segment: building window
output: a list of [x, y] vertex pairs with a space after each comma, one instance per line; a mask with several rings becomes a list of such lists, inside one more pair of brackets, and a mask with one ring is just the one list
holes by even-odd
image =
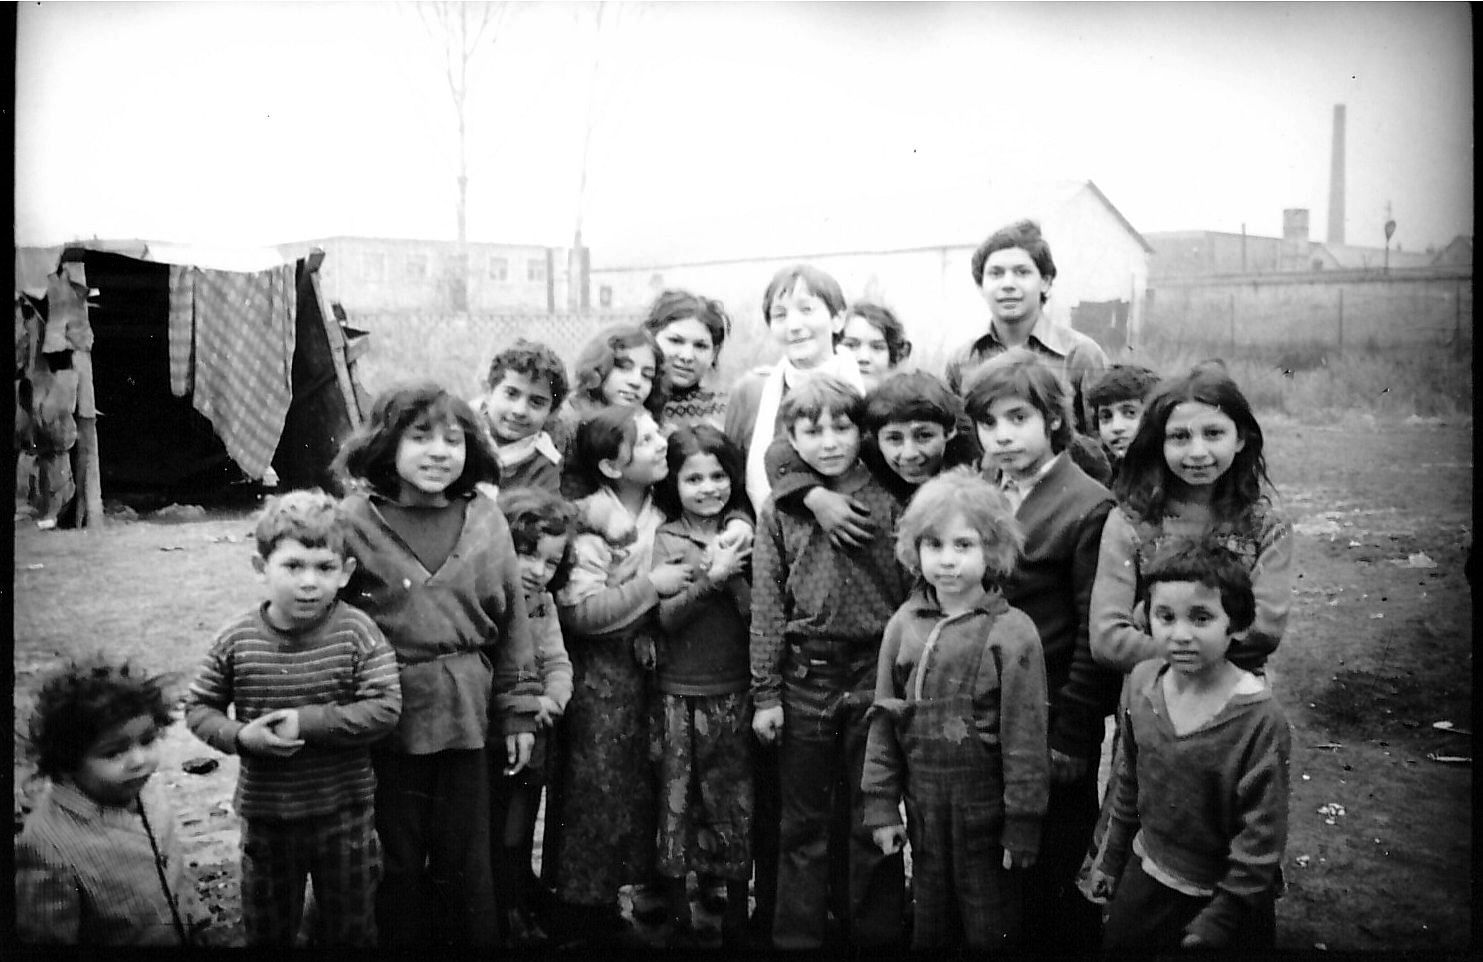
[[426, 254], [410, 254], [406, 263], [406, 276], [410, 279], [419, 280], [428, 277], [428, 258]]
[[386, 256], [384, 252], [371, 252], [365, 254], [363, 262], [365, 274], [368, 280], [375, 281], [384, 281], [386, 277]]
[[493, 256], [489, 258], [488, 272], [490, 279], [499, 282], [506, 282], [508, 279], [508, 259], [505, 257], [499, 257]]
[[546, 279], [546, 263], [545, 259], [531, 259], [527, 261], [527, 279], [531, 282], [544, 282]]
[[611, 285], [601, 285], [599, 291], [599, 302], [601, 307], [605, 309], [612, 307], [613, 291]]

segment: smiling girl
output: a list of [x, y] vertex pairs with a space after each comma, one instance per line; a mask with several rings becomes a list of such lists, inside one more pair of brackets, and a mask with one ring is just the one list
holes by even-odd
[[703, 423], [721, 426], [729, 393], [725, 390], [706, 383], [715, 369], [721, 348], [730, 329], [730, 320], [721, 302], [681, 290], [666, 290], [659, 294], [650, 308], [643, 325], [656, 339], [663, 356], [668, 379], [668, 398], [658, 421], [668, 429]]

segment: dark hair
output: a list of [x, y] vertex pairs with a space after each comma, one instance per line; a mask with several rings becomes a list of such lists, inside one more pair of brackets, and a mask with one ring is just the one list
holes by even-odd
[[[1029, 219], [1023, 219], [1000, 228], [988, 236], [976, 249], [971, 260], [971, 271], [975, 286], [981, 288], [985, 263], [989, 256], [998, 250], [1020, 248], [1028, 253], [1040, 274], [1047, 280], [1053, 280], [1058, 273], [1048, 244], [1043, 237], [1038, 223]], [[1047, 299], [1049, 293], [1042, 291], [1041, 298], [1043, 304]]]
[[886, 342], [890, 365], [894, 367], [911, 355], [912, 343], [907, 339], [904, 326], [892, 310], [881, 304], [869, 301], [861, 300], [849, 304], [844, 312], [846, 321], [852, 316], [860, 316], [882, 333]]
[[338, 500], [318, 489], [292, 491], [269, 499], [264, 505], [255, 526], [254, 539], [258, 554], [266, 560], [282, 540], [292, 539], [309, 548], [328, 548], [343, 559], [346, 555], [345, 542], [347, 523], [340, 511]]
[[787, 432], [791, 435], [797, 422], [803, 420], [817, 421], [826, 412], [844, 416], [858, 426], [862, 425], [865, 406], [864, 398], [852, 385], [832, 375], [814, 374], [798, 387], [792, 389], [784, 396], [779, 409], [779, 417]]
[[1223, 546], [1208, 539], [1177, 538], [1172, 540], [1158, 552], [1142, 573], [1138, 600], [1143, 602], [1147, 611], [1154, 585], [1159, 583], [1182, 582], [1198, 583], [1219, 592], [1224, 610], [1230, 620], [1232, 632], [1243, 631], [1253, 625], [1255, 614], [1255, 601], [1250, 573], [1235, 554]]
[[164, 690], [172, 675], [147, 675], [133, 664], [108, 662], [100, 655], [83, 661], [73, 661], [50, 674], [43, 683], [30, 721], [29, 744], [40, 773], [53, 779], [76, 771], [93, 745], [109, 729], [142, 716], [149, 717], [158, 730], [170, 726], [172, 719]]
[[681, 516], [682, 510], [678, 493], [678, 480], [680, 472], [689, 456], [699, 454], [709, 454], [715, 457], [731, 483], [730, 495], [721, 512], [723, 516], [736, 509], [748, 504], [745, 483], [745, 459], [741, 449], [721, 431], [709, 423], [700, 422], [692, 426], [678, 428], [668, 439], [667, 459], [668, 473], [654, 488], [654, 501], [671, 521]]
[[1165, 430], [1172, 411], [1181, 403], [1197, 402], [1216, 407], [1234, 422], [1242, 448], [1237, 452], [1228, 470], [1214, 482], [1211, 505], [1217, 519], [1230, 520], [1262, 500], [1271, 484], [1264, 459], [1262, 431], [1244, 395], [1222, 367], [1204, 361], [1182, 376], [1162, 383], [1148, 401], [1138, 429], [1128, 447], [1112, 490], [1118, 501], [1142, 519], [1152, 522], [1161, 521], [1168, 496], [1168, 468], [1164, 454]]
[[[571, 503], [547, 489], [529, 486], [500, 489], [498, 504], [509, 525], [514, 548], [517, 555], [534, 555], [543, 537], [556, 536], [568, 540], [575, 526], [576, 508]], [[569, 565], [562, 563], [545, 590], [554, 594], [565, 583]]]
[[612, 482], [599, 470], [602, 460], [616, 459], [621, 455], [624, 445], [632, 446], [637, 436], [636, 422], [641, 409], [614, 405], [607, 405], [590, 413], [577, 426], [573, 437], [570, 456], [564, 460], [560, 491], [564, 497], [574, 500], [587, 496], [605, 487], [612, 487]]
[[560, 407], [570, 390], [564, 363], [546, 344], [521, 338], [513, 345], [499, 352], [492, 360], [484, 384], [486, 390], [492, 390], [500, 384], [506, 372], [514, 372], [534, 380], [544, 379], [550, 388], [552, 399], [550, 414], [554, 414]]
[[1122, 402], [1145, 399], [1151, 390], [1160, 383], [1160, 376], [1155, 372], [1143, 366], [1131, 364], [1114, 364], [1105, 370], [1086, 391], [1086, 401], [1093, 411]]
[[887, 424], [894, 422], [923, 421], [938, 423], [950, 431], [957, 427], [964, 412], [963, 403], [938, 376], [922, 371], [892, 373], [866, 395], [862, 424], [867, 433], [876, 433]]
[[[1037, 354], [1027, 348], [1018, 347], [1010, 349], [992, 358], [978, 369], [965, 397], [965, 409], [975, 423], [986, 420], [993, 403], [1004, 398], [1021, 398], [1036, 408], [1045, 420], [1053, 451], [1059, 453], [1071, 443], [1074, 433], [1070, 390], [1058, 373]], [[1057, 426], [1051, 427], [1052, 418], [1059, 419]]]
[[498, 463], [486, 431], [468, 404], [433, 381], [389, 388], [375, 399], [368, 421], [345, 442], [331, 467], [341, 486], [352, 487], [355, 480], [361, 480], [379, 495], [394, 500], [400, 496], [401, 484], [396, 467], [397, 451], [404, 433], [424, 417], [435, 424], [450, 420], [462, 429], [465, 442], [465, 462], [463, 471], [445, 490], [449, 499], [471, 496], [479, 482], [499, 483]]
[[[819, 268], [806, 264], [796, 264], [780, 269], [773, 277], [766, 288], [762, 302], [763, 324], [770, 326], [771, 307], [777, 298], [790, 292], [799, 280], [803, 281], [811, 293], [823, 300], [833, 317], [842, 315], [846, 307], [845, 299], [838, 281], [831, 275]], [[833, 339], [837, 342], [838, 332]]]
[[721, 301], [700, 296], [683, 290], [670, 289], [663, 291], [655, 298], [643, 323], [644, 328], [657, 336], [665, 328], [676, 321], [694, 317], [708, 329], [717, 357], [730, 330], [730, 319]]
[[642, 405], [658, 420], [668, 399], [668, 383], [663, 353], [652, 333], [642, 325], [620, 323], [601, 330], [583, 346], [574, 365], [575, 384], [574, 393], [593, 407], [605, 406], [609, 403], [602, 394], [602, 386], [608, 376], [615, 368], [618, 355], [642, 346], [650, 348], [655, 356], [655, 371], [650, 393]]

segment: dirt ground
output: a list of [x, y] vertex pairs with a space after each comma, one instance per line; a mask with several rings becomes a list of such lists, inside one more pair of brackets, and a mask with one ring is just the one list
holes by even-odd
[[[1297, 527], [1295, 606], [1286, 638], [1271, 664], [1277, 690], [1294, 728], [1290, 836], [1283, 868], [1289, 888], [1278, 904], [1279, 945], [1294, 949], [1463, 951], [1471, 941], [1472, 596], [1462, 566], [1472, 539], [1472, 424], [1353, 419], [1341, 425], [1320, 426], [1267, 420], [1269, 470]], [[249, 518], [236, 512], [196, 520], [115, 522], [96, 532], [42, 531], [18, 521], [15, 539], [16, 827], [38, 786], [24, 760], [23, 725], [39, 675], [65, 657], [102, 649], [186, 679], [219, 624], [256, 600]], [[169, 733], [159, 777], [176, 797], [200, 894], [212, 913], [211, 942], [233, 944], [242, 936], [236, 891], [237, 823], [230, 802], [238, 761], [212, 751], [177, 724]], [[192, 758], [216, 758], [220, 764], [206, 775], [187, 775], [181, 764]]]

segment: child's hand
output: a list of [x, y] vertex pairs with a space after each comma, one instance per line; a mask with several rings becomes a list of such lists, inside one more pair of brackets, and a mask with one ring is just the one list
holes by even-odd
[[1088, 760], [1084, 758], [1079, 758], [1051, 749], [1050, 754], [1051, 780], [1053, 784], [1069, 784], [1080, 780], [1086, 773], [1088, 766]]
[[888, 856], [900, 852], [904, 847], [906, 840], [906, 828], [900, 825], [878, 827], [872, 831], [872, 839], [883, 854]]
[[505, 743], [507, 755], [507, 766], [502, 774], [508, 776], [513, 776], [521, 771], [528, 765], [534, 744], [534, 733], [528, 732], [505, 735]]
[[[289, 757], [298, 751], [304, 743], [298, 736], [298, 722], [297, 711], [290, 709], [279, 709], [267, 713], [247, 723], [238, 733], [236, 742], [243, 753], [274, 757]], [[279, 734], [278, 729], [290, 715], [293, 738], [286, 738]]]
[[1181, 950], [1208, 950], [1217, 948], [1194, 933], [1186, 933], [1181, 940], [1180, 946]]
[[1003, 852], [1002, 865], [1005, 870], [1016, 869], [1027, 869], [1033, 867], [1037, 860], [1037, 855], [1033, 852], [1014, 851], [1006, 848]]
[[690, 584], [693, 578], [693, 573], [689, 565], [677, 562], [672, 562], [657, 566], [650, 572], [650, 579], [659, 595], [664, 598], [677, 594]]
[[755, 736], [764, 744], [773, 744], [780, 736], [782, 731], [784, 718], [782, 705], [758, 710], [754, 715], [752, 725]]
[[723, 545], [719, 540], [711, 552], [707, 574], [713, 584], [719, 585], [727, 579], [741, 572], [752, 551], [751, 540], [747, 538], [746, 542], [735, 542]]
[[751, 524], [740, 518], [734, 518], [726, 526], [716, 540], [715, 544], [719, 549], [736, 545], [744, 545], [750, 548], [754, 537], [754, 530]]
[[875, 537], [876, 529], [871, 520], [868, 508], [848, 496], [820, 487], [811, 490], [805, 497], [805, 503], [835, 546], [842, 548], [862, 548]]
[[543, 695], [538, 698], [539, 706], [535, 718], [537, 726], [544, 729], [554, 726], [556, 720], [562, 714], [561, 709], [555, 700]]

